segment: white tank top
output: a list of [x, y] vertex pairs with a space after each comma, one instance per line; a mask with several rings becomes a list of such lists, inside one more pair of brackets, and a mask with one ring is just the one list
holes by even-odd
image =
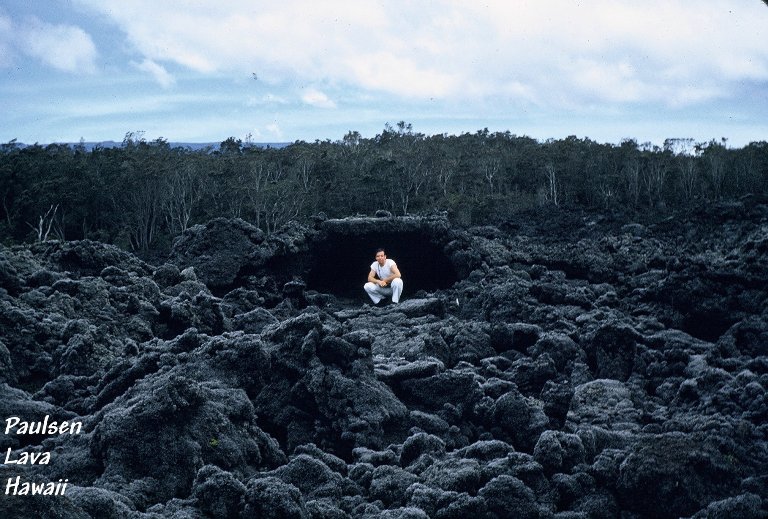
[[377, 274], [378, 278], [382, 280], [385, 279], [393, 274], [392, 267], [396, 265], [395, 261], [391, 259], [386, 259], [384, 266], [379, 265], [379, 263], [375, 260], [371, 266], [371, 270]]

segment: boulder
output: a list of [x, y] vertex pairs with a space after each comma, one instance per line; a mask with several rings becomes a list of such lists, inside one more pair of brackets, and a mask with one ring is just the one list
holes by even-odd
[[270, 254], [262, 246], [266, 238], [264, 232], [241, 219], [216, 218], [203, 225], [198, 225], [191, 227], [175, 240], [170, 256], [171, 261], [181, 269], [194, 267], [198, 279], [207, 286], [218, 290], [231, 287], [242, 269], [255, 261], [256, 264], [262, 263]]

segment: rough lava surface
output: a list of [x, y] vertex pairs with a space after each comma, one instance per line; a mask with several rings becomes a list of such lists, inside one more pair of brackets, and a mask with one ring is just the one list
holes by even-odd
[[[219, 219], [189, 230], [177, 240], [166, 264], [150, 265], [112, 246], [87, 241], [0, 248], [0, 417], [82, 421], [81, 435], [0, 435], [2, 456], [51, 452], [50, 464], [0, 465], [0, 517], [113, 518], [561, 518], [766, 518], [768, 506], [768, 202], [747, 198], [652, 223], [570, 212], [523, 216], [500, 227], [454, 229], [442, 218], [356, 218], [316, 222], [314, 228], [292, 225], [268, 236], [244, 221]], [[407, 296], [399, 305], [369, 306], [362, 289], [368, 262], [356, 272], [323, 259], [367, 245], [371, 235], [395, 237], [404, 248], [421, 251], [420, 267], [403, 268]], [[6, 480], [17, 476], [36, 483], [69, 479], [64, 496], [5, 496]], [[333, 278], [354, 277], [333, 294]], [[361, 285], [354, 295], [345, 287]]]

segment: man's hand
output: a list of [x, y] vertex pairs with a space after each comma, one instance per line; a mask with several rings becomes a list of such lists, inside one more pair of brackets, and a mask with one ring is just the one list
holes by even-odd
[[380, 287], [385, 287], [389, 284], [386, 281], [382, 280], [378, 280], [377, 283]]

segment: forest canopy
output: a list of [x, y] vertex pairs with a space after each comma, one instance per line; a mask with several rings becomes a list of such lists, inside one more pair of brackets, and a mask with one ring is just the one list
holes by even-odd
[[499, 224], [516, 212], [534, 207], [601, 209], [615, 208], [649, 214], [768, 192], [768, 142], [753, 142], [739, 149], [728, 147], [726, 139], [698, 142], [688, 139], [667, 139], [661, 147], [628, 139], [617, 145], [572, 137], [542, 141], [505, 132], [480, 131], [458, 135], [425, 135], [414, 131], [411, 125], [401, 122], [368, 139], [353, 130], [337, 141], [297, 142], [282, 148], [261, 147], [230, 137], [219, 146], [198, 150], [172, 146], [163, 138], [146, 142], [139, 133], [128, 133], [119, 147], [96, 147], [89, 150], [83, 145], [56, 144], [23, 146], [13, 141], [0, 145], [0, 239], [6, 243], [59, 240], [94, 239], [139, 251], [167, 249], [173, 238], [192, 225], [218, 217], [240, 217], [270, 233], [290, 220], [306, 221], [320, 212], [331, 218], [389, 210], [393, 215], [446, 213], [456, 225]]

